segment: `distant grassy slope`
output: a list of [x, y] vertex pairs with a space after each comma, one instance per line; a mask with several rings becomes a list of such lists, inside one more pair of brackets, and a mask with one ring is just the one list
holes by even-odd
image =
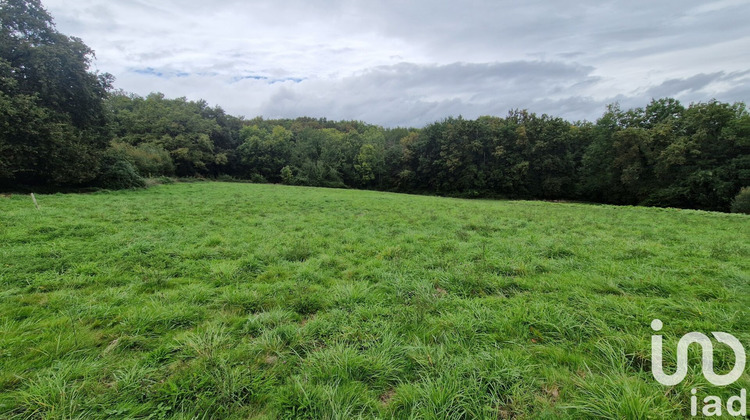
[[[221, 418], [479, 417], [671, 417], [688, 415], [689, 388], [709, 386], [700, 375], [693, 375], [673, 390], [660, 385], [650, 376], [650, 321], [662, 318], [668, 347], [672, 353], [678, 336], [690, 331], [727, 331], [750, 346], [750, 216], [675, 210], [514, 201], [475, 201], [371, 192], [244, 184], [202, 183], [159, 186], [148, 190], [84, 195], [42, 195], [38, 213], [27, 196], [0, 197], [0, 417], [190, 417], [198, 414]], [[738, 383], [725, 389], [709, 388], [705, 391], [727, 396], [750, 384], [747, 373]], [[716, 353], [724, 368], [732, 364], [728, 349]]]

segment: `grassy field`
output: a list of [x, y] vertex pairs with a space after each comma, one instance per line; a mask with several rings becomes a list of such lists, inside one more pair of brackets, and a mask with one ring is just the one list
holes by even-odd
[[[672, 388], [659, 385], [650, 374], [652, 318], [664, 320], [667, 371], [672, 371], [677, 337], [690, 331], [727, 331], [750, 345], [750, 220], [749, 216], [666, 209], [516, 201], [476, 201], [374, 192], [228, 183], [167, 184], [140, 191], [38, 196], [40, 212], [27, 196], [0, 197], [0, 417], [5, 418], [478, 418], [675, 418], [689, 415], [690, 388], [721, 396], [736, 395], [740, 388], [750, 388], [748, 373], [730, 387], [713, 388], [704, 379], [696, 362], [684, 383]], [[719, 365], [726, 372], [734, 361], [727, 346], [716, 346]]]

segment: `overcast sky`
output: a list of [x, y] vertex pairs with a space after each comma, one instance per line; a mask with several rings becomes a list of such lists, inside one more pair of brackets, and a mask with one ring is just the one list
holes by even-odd
[[96, 53], [95, 69], [115, 75], [116, 87], [142, 95], [158, 90], [170, 97], [202, 98], [234, 115], [272, 118], [305, 116], [360, 120], [386, 126], [421, 126], [449, 116], [505, 115], [509, 109], [520, 108], [567, 118], [594, 120], [603, 113], [605, 104], [617, 101], [624, 107], [643, 106], [653, 97], [673, 96], [686, 103], [712, 99], [750, 102], [750, 0], [588, 1], [584, 0], [466, 1], [347, 0], [252, 1], [234, 0], [43, 0], [61, 32], [82, 38]]

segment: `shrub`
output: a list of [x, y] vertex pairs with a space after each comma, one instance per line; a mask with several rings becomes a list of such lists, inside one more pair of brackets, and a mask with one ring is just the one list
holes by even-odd
[[284, 166], [281, 170], [280, 176], [281, 174], [282, 183], [288, 185], [292, 185], [294, 182], [294, 177], [292, 169], [288, 166]]
[[261, 175], [257, 173], [253, 173], [250, 177], [250, 181], [253, 183], [267, 183], [267, 182], [266, 178]]
[[238, 180], [230, 175], [225, 174], [221, 174], [216, 177], [216, 181], [223, 182], [237, 182]]
[[113, 142], [112, 149], [129, 161], [138, 171], [141, 175], [146, 176], [173, 175], [175, 170], [173, 162], [169, 152], [159, 145], [144, 143], [137, 146], [133, 146], [127, 143]]
[[743, 187], [740, 191], [735, 197], [732, 202], [731, 209], [731, 213], [739, 213], [750, 214], [750, 187]]
[[146, 182], [138, 173], [135, 167], [127, 160], [115, 154], [110, 153], [106, 155], [103, 161], [102, 170], [96, 182], [97, 186], [108, 189], [116, 190], [120, 189], [141, 188], [146, 187]]
[[146, 178], [145, 181], [147, 187], [156, 186], [154, 185], [172, 184], [176, 181], [172, 178], [164, 176], [159, 176], [161, 177], [151, 178]]
[[187, 177], [179, 177], [177, 178], [177, 182], [184, 183], [190, 183], [203, 182], [207, 180], [203, 177], [199, 176], [191, 176]]
[[160, 176], [162, 177], [157, 178], [159, 183], [162, 184], [171, 184], [175, 183], [175, 180], [172, 178], [165, 176]]

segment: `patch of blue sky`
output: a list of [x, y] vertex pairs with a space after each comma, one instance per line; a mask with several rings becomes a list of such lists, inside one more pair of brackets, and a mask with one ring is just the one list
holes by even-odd
[[165, 71], [156, 69], [152, 67], [147, 67], [145, 68], [141, 68], [131, 69], [132, 72], [143, 75], [153, 76], [161, 78], [166, 78], [179, 77], [177, 78], [187, 77], [191, 75], [191, 73], [182, 71]]
[[305, 80], [306, 80], [306, 78], [292, 77], [287, 77], [289, 78], [274, 79], [269, 82], [269, 84], [281, 83], [284, 82], [291, 81], [295, 83], [300, 83]]
[[232, 78], [232, 82], [238, 82], [242, 80], [248, 80], [246, 79], [257, 80], [267, 80], [268, 78], [267, 76], [255, 75], [243, 75], [241, 76], [236, 76]]
[[148, 68], [132, 69], [131, 71], [138, 74], [155, 76], [158, 77], [164, 77], [164, 73], [155, 69], [151, 67], [146, 67]]

